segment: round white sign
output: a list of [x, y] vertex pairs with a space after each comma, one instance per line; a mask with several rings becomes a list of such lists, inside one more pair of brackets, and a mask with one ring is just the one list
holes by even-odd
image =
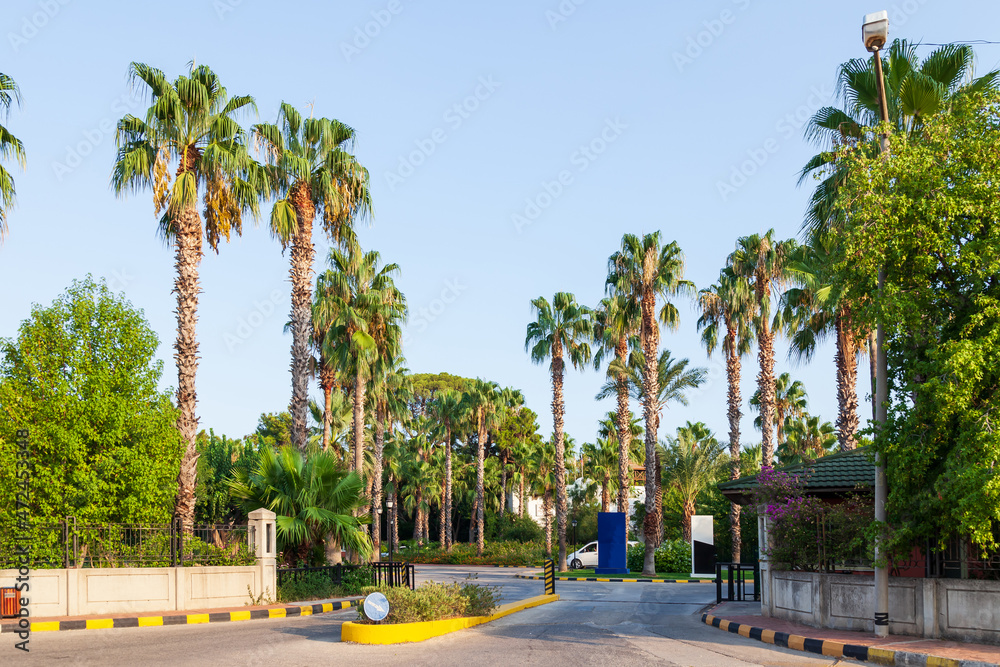
[[375, 592], [370, 594], [365, 598], [363, 608], [365, 614], [371, 621], [381, 621], [389, 614], [389, 603], [385, 595], [379, 592]]

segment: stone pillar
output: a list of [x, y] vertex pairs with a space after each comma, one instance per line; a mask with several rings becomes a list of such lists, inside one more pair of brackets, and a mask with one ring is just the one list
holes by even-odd
[[250, 547], [256, 555], [260, 581], [260, 590], [254, 592], [255, 595], [262, 595], [273, 599], [277, 599], [276, 546], [276, 514], [264, 508], [260, 508], [249, 513], [248, 530], [248, 539]]
[[757, 516], [758, 518], [758, 539], [759, 551], [758, 555], [760, 567], [760, 582], [755, 582], [755, 586], [760, 586], [761, 596], [761, 614], [764, 616], [771, 616], [771, 585], [769, 564], [765, 549], [768, 544], [768, 535], [765, 508], [762, 506], [758, 508]]

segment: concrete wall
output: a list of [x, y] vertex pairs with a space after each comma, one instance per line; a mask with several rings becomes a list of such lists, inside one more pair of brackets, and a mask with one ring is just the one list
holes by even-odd
[[[262, 508], [249, 513], [248, 540], [257, 557], [257, 564], [247, 566], [215, 566], [112, 568], [82, 568], [31, 570], [28, 574], [28, 590], [19, 595], [28, 598], [30, 615], [36, 618], [98, 614], [116, 614], [142, 612], [175, 611], [241, 606], [249, 603], [251, 592], [255, 598], [262, 595], [275, 599], [277, 583], [275, 513]], [[0, 587], [15, 586], [19, 577], [19, 569], [0, 570]]]
[[[950, 579], [898, 578], [891, 576], [889, 586], [890, 633], [923, 637], [1000, 644], [1000, 581]], [[787, 619], [816, 627], [867, 631], [873, 632], [874, 586], [873, 577], [858, 575], [842, 575], [768, 570], [763, 578], [762, 613], [766, 615]]]

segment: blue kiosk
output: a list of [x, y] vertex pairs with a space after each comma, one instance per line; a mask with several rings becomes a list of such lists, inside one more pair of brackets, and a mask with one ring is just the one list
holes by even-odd
[[627, 574], [629, 571], [626, 564], [626, 548], [627, 544], [626, 514], [619, 512], [598, 512], [598, 564], [594, 571], [596, 575], [617, 574]]

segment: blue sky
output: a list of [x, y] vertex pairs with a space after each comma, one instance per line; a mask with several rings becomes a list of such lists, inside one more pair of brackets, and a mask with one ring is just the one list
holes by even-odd
[[[1000, 25], [1000, 4], [983, 2], [775, 3], [747, 0], [676, 3], [586, 0], [478, 3], [408, 1], [267, 3], [260, 0], [181, 0], [165, 3], [8, 0], [1, 9], [0, 70], [16, 78], [24, 98], [5, 123], [27, 145], [28, 171], [15, 173], [18, 199], [0, 255], [0, 337], [13, 336], [34, 303], [48, 304], [77, 277], [104, 276], [142, 310], [161, 338], [159, 356], [167, 362], [162, 386], [174, 386], [173, 252], [157, 238], [150, 194], [118, 200], [109, 188], [116, 119], [145, 109], [125, 82], [130, 61], [147, 62], [176, 77], [192, 59], [213, 67], [232, 94], [253, 94], [262, 120], [272, 121], [282, 100], [356, 127], [358, 157], [371, 171], [375, 217], [359, 234], [362, 244], [403, 267], [398, 282], [411, 304], [405, 351], [410, 370], [484, 377], [522, 390], [546, 433], [552, 432], [548, 367], [531, 365], [523, 345], [531, 298], [566, 290], [592, 306], [602, 297], [607, 260], [625, 234], [658, 231], [685, 250], [688, 277], [700, 288], [712, 283], [739, 236], [774, 228], [782, 238], [797, 235], [810, 186], [795, 187], [797, 171], [815, 150], [801, 137], [804, 120], [833, 98], [836, 67], [849, 58], [865, 56], [859, 31], [863, 14], [888, 8], [891, 36], [933, 42], [995, 38], [983, 27]], [[290, 393], [287, 260], [264, 228], [247, 224], [244, 235], [205, 257], [201, 271], [199, 411], [202, 426], [235, 437], [253, 431], [260, 412], [286, 409]], [[664, 412], [661, 435], [688, 421], [704, 421], [725, 439], [725, 375], [718, 355], [709, 360], [698, 340], [694, 304], [680, 301], [681, 327], [662, 336], [662, 346], [709, 369], [709, 381], [686, 406], [672, 405]], [[810, 364], [792, 364], [780, 342], [777, 368], [805, 382], [812, 412], [832, 422], [836, 415], [833, 347], [825, 343]], [[614, 405], [593, 401], [603, 375], [589, 369], [566, 377], [566, 428], [579, 442], [593, 439], [597, 419]], [[977, 73], [994, 69], [1000, 59], [997, 45], [977, 46]], [[755, 389], [755, 358], [745, 360], [743, 397]], [[744, 442], [759, 440], [748, 414], [743, 418]], [[317, 235], [317, 270], [321, 270], [328, 245]], [[859, 373], [860, 395], [867, 395], [868, 373]]]

